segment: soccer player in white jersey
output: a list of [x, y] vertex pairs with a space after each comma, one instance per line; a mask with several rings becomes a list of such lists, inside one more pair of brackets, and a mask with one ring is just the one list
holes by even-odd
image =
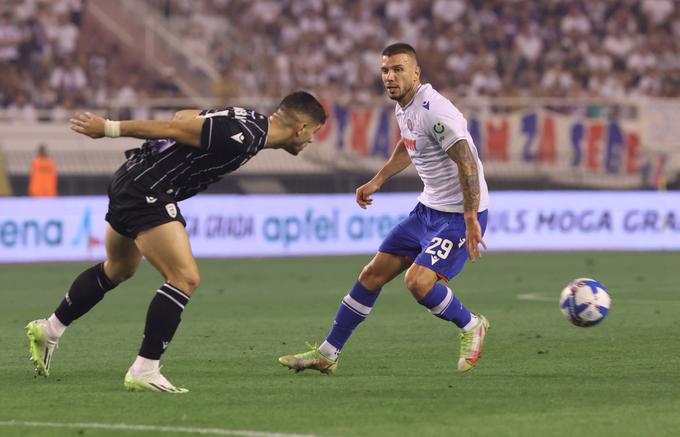
[[382, 78], [388, 97], [397, 102], [395, 111], [402, 137], [387, 163], [371, 180], [356, 190], [356, 201], [362, 209], [372, 204], [371, 195], [379, 190], [386, 181], [413, 163], [424, 184], [424, 189], [418, 198], [419, 202], [407, 218], [397, 225], [384, 240], [375, 256], [364, 268], [350, 291], [342, 300], [327, 338], [319, 347], [303, 353], [279, 357], [279, 363], [297, 371], [313, 369], [329, 374], [335, 373], [340, 352], [356, 326], [368, 316], [383, 286], [405, 270], [405, 284], [415, 299], [435, 316], [455, 324], [460, 331], [458, 370], [464, 372], [474, 367], [480, 357], [489, 322], [483, 315], [472, 313], [463, 305], [451, 289], [438, 281], [447, 282], [460, 272], [467, 258], [473, 262], [481, 256], [480, 247], [487, 248], [482, 238], [487, 223], [488, 191], [478, 153], [468, 130], [466, 120], [457, 108], [428, 84], [422, 84], [415, 50], [409, 44], [397, 43], [386, 47], [382, 53]]

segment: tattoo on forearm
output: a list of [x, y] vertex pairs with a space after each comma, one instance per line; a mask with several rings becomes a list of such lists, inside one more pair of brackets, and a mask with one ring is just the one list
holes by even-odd
[[476, 160], [468, 145], [467, 141], [461, 140], [455, 144], [449, 154], [452, 160], [457, 164], [459, 172], [459, 177], [464, 199], [464, 210], [467, 212], [477, 212], [479, 207], [480, 197], [480, 189], [478, 172]]

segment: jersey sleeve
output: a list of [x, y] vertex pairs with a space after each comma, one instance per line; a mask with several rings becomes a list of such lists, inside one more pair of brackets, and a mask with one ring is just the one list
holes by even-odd
[[223, 153], [228, 151], [233, 152], [234, 150], [245, 151], [245, 137], [241, 124], [236, 120], [225, 115], [219, 115], [219, 113], [202, 114], [205, 118], [201, 133], [200, 149], [209, 153]]
[[424, 127], [432, 139], [446, 152], [459, 140], [468, 138], [467, 122], [459, 110], [457, 110], [449, 100], [443, 99], [431, 103], [430, 110], [425, 110]]

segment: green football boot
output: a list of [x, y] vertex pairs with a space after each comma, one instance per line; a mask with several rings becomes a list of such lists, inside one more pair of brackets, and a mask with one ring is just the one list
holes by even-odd
[[126, 374], [124, 380], [124, 387], [129, 391], [139, 392], [140, 391], [147, 391], [176, 394], [183, 394], [188, 392], [188, 389], [180, 387], [176, 387], [171, 383], [160, 373], [160, 369], [155, 369], [144, 372], [133, 372], [131, 368]]
[[47, 323], [47, 319], [40, 319], [30, 322], [26, 327], [26, 332], [29, 342], [30, 361], [35, 365], [35, 376], [42, 376], [47, 377], [49, 376], [52, 357], [53, 353], [57, 346], [57, 341], [53, 341], [48, 338], [45, 332]]
[[460, 348], [458, 366], [458, 370], [461, 372], [465, 372], [471, 370], [475, 365], [481, 356], [484, 340], [487, 333], [490, 328], [490, 324], [484, 315], [477, 315], [479, 321], [475, 327], [468, 331], [460, 334]]
[[330, 375], [334, 374], [337, 368], [337, 360], [332, 360], [319, 352], [318, 347], [307, 344], [307, 346], [313, 348], [306, 352], [293, 355], [288, 355], [280, 357], [278, 361], [284, 366], [299, 372], [309, 369], [317, 370], [322, 373]]

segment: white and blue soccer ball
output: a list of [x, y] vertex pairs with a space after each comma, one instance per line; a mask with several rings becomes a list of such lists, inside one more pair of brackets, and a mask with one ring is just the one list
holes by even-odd
[[590, 327], [601, 323], [608, 314], [611, 304], [611, 298], [606, 288], [598, 281], [588, 278], [580, 278], [573, 281], [566, 286], [561, 293], [560, 298], [560, 308], [565, 317], [575, 326], [584, 327]]

